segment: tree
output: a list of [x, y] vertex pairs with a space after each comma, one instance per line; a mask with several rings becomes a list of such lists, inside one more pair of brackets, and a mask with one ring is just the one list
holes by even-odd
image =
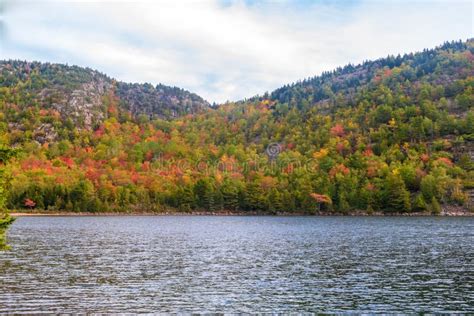
[[36, 205], [36, 203], [32, 200], [28, 198], [26, 199], [25, 200], [24, 205], [30, 209], [34, 208]]
[[337, 209], [344, 214], [347, 214], [348, 210], [349, 212], [350, 207], [349, 202], [348, 204], [345, 192], [340, 192], [342, 193], [338, 194], [338, 202]]
[[420, 185], [421, 191], [426, 202], [427, 201], [431, 201], [433, 197], [437, 197], [438, 195], [438, 191], [436, 178], [432, 175], [428, 175], [422, 178]]
[[245, 188], [244, 197], [245, 208], [248, 210], [253, 211], [260, 211], [264, 210], [266, 203], [264, 195], [259, 183], [255, 181], [247, 183], [247, 184]]
[[417, 194], [417, 195], [415, 198], [413, 205], [413, 209], [419, 211], [425, 211], [427, 207], [427, 206], [422, 194]]
[[10, 216], [8, 211], [6, 207], [7, 195], [7, 191], [9, 187], [10, 178], [5, 169], [5, 164], [12, 158], [17, 154], [17, 151], [5, 146], [1, 146], [0, 149], [0, 251], [10, 249], [6, 242], [6, 232], [8, 228], [13, 222], [15, 219]]
[[273, 214], [284, 211], [283, 201], [281, 193], [275, 188], [272, 188], [268, 196], [268, 210]]
[[221, 186], [220, 189], [222, 195], [223, 201], [223, 205], [224, 209], [228, 210], [233, 211], [237, 210], [239, 205], [239, 192], [238, 188], [235, 183], [233, 183], [229, 180], [225, 180]]
[[441, 213], [441, 207], [437, 199], [433, 196], [432, 198], [430, 207], [433, 214], [437, 215]]
[[180, 210], [187, 212], [191, 211], [192, 210], [196, 207], [196, 203], [195, 194], [191, 185], [186, 185], [185, 186], [181, 188], [178, 194], [179, 206]]
[[392, 109], [390, 106], [386, 105], [378, 106], [374, 113], [374, 117], [375, 123], [380, 124], [387, 124], [391, 118], [392, 116]]
[[[95, 199], [93, 186], [89, 180], [80, 180], [72, 189], [69, 195], [70, 200], [73, 205], [73, 211], [79, 212], [83, 212], [94, 211], [98, 208], [94, 200]], [[124, 201], [121, 205], [125, 205]]]
[[321, 206], [330, 206], [332, 205], [332, 201], [330, 197], [328, 195], [315, 193], [311, 193], [310, 195], [317, 203], [317, 210], [318, 212], [321, 211]]
[[196, 203], [198, 208], [210, 211], [214, 211], [215, 207], [214, 186], [208, 178], [203, 178], [198, 180], [194, 186], [194, 193], [196, 197]]
[[400, 173], [400, 174], [406, 185], [408, 189], [413, 190], [417, 190], [419, 187], [419, 181], [416, 174], [416, 168], [412, 165], [406, 164], [408, 165], [404, 165], [399, 169]]
[[391, 173], [386, 179], [385, 186], [385, 205], [387, 210], [393, 212], [399, 211], [400, 212], [405, 212], [410, 211], [411, 207], [410, 200], [410, 194], [406, 189], [405, 184], [403, 180], [399, 174], [395, 174]]

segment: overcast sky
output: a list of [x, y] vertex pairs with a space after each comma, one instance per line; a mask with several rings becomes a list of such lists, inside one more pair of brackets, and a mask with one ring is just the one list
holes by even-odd
[[1, 59], [33, 60], [65, 63], [91, 67], [123, 81], [179, 86], [199, 94], [211, 102], [236, 100], [270, 91], [282, 85], [351, 63], [355, 63], [388, 55], [415, 51], [434, 47], [448, 40], [473, 38], [473, 22], [474, 10], [472, 1], [268, 1], [128, 1], [37, 1], [0, 0], [1, 20], [0, 47]]

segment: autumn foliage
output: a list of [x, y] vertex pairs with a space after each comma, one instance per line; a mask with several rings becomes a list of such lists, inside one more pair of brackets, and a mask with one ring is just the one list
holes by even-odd
[[[386, 58], [356, 66], [349, 66], [278, 89], [267, 95], [240, 102], [224, 104], [201, 111], [189, 111], [198, 97], [164, 86], [154, 87], [113, 82], [104, 91], [99, 106], [72, 113], [58, 106], [62, 92], [76, 89], [100, 76], [90, 70], [38, 64], [25, 73], [24, 62], [0, 62], [0, 127], [3, 133], [0, 141], [21, 150], [21, 155], [11, 163], [12, 182], [8, 205], [12, 208], [31, 208], [61, 211], [174, 211], [213, 210], [275, 213], [282, 212], [312, 212], [323, 204], [329, 211], [345, 213], [351, 210], [409, 211], [428, 210], [437, 203], [467, 205], [466, 189], [472, 187], [473, 167], [468, 151], [474, 138], [474, 75], [473, 41], [449, 43], [436, 49], [412, 55]], [[268, 144], [278, 144], [278, 152], [270, 157], [267, 150]], [[162, 95], [160, 91], [178, 94], [181, 98]]]

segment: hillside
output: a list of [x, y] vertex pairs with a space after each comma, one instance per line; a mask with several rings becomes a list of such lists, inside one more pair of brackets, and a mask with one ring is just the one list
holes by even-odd
[[[132, 117], [143, 115], [147, 117], [168, 119], [203, 110], [209, 106], [208, 102], [195, 94], [176, 87], [170, 87], [160, 84], [155, 87], [150, 84], [130, 84], [116, 81], [97, 71], [87, 68], [58, 64], [18, 61], [0, 61], [0, 87], [9, 88], [3, 92], [5, 98], [15, 98], [9, 100], [18, 107], [19, 112], [25, 112], [28, 107], [34, 107], [58, 117], [63, 122], [69, 120], [75, 127], [89, 129], [94, 128], [104, 120], [110, 116], [110, 112], [121, 110]], [[17, 117], [12, 116], [8, 119], [12, 129], [23, 129]], [[46, 123], [38, 128], [38, 132], [42, 130], [47, 132], [53, 128]]]
[[474, 186], [474, 167], [472, 156], [474, 149], [474, 40], [448, 43], [434, 49], [352, 65], [278, 89], [267, 95], [211, 108], [200, 97], [177, 88], [119, 83], [93, 70], [70, 66], [7, 61], [0, 63], [0, 127], [3, 145], [21, 148], [20, 156], [10, 166], [13, 177], [9, 206], [13, 208], [33, 208], [60, 211], [153, 211], [176, 210], [185, 212], [199, 210], [271, 213], [347, 213], [357, 210], [393, 213], [427, 211], [437, 213], [447, 207], [472, 208], [470, 195]]

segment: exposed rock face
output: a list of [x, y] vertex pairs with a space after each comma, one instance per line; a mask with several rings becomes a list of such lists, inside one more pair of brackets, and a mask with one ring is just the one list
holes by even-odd
[[[39, 107], [45, 111], [45, 116], [51, 115], [50, 111], [58, 114], [63, 122], [69, 121], [77, 129], [93, 129], [108, 116], [108, 106], [103, 99], [112, 95], [119, 111], [130, 112], [134, 118], [144, 115], [149, 119], [172, 119], [178, 116], [197, 112], [209, 107], [209, 103], [197, 95], [179, 88], [166, 86], [160, 84], [155, 87], [150, 84], [129, 84], [116, 81], [97, 71], [87, 68], [58, 64], [18, 61], [0, 61], [0, 87], [4, 87], [28, 97], [32, 101], [24, 104], [16, 104], [14, 100], [6, 106], [24, 110], [30, 107]], [[44, 120], [38, 123], [32, 136], [37, 142], [42, 143], [55, 140], [59, 134], [51, 123]], [[11, 121], [9, 128], [20, 131], [24, 130], [20, 116], [17, 121]]]
[[[102, 97], [108, 90], [112, 89], [112, 84], [106, 81], [101, 78], [101, 79], [87, 83], [82, 84], [80, 88], [73, 91], [70, 96], [67, 102], [66, 111], [62, 111], [71, 114], [75, 119], [77, 121], [83, 120], [83, 123], [86, 128], [91, 128], [93, 123], [104, 119], [105, 116], [102, 105]], [[56, 109], [61, 112], [60, 108]]]
[[145, 114], [153, 118], [173, 118], [182, 115], [195, 113], [209, 107], [209, 103], [197, 95], [176, 87], [165, 86], [160, 84], [155, 87], [149, 84], [129, 84], [119, 82], [117, 85], [116, 93], [119, 98], [126, 103], [129, 110], [135, 115]]
[[51, 125], [53, 124], [47, 123], [42, 123], [36, 130], [33, 136], [33, 139], [37, 141], [38, 143], [42, 144], [52, 142], [56, 140], [58, 136], [58, 134], [55, 130], [54, 126]]
[[110, 89], [113, 89], [113, 84], [101, 78], [95, 80], [80, 84], [77, 88], [71, 91], [63, 91], [58, 87], [42, 89], [39, 93], [41, 103], [46, 108], [50, 107], [61, 114], [62, 119], [71, 119], [77, 127], [89, 129], [93, 128], [94, 123], [101, 121], [105, 118], [105, 111], [102, 98]]

